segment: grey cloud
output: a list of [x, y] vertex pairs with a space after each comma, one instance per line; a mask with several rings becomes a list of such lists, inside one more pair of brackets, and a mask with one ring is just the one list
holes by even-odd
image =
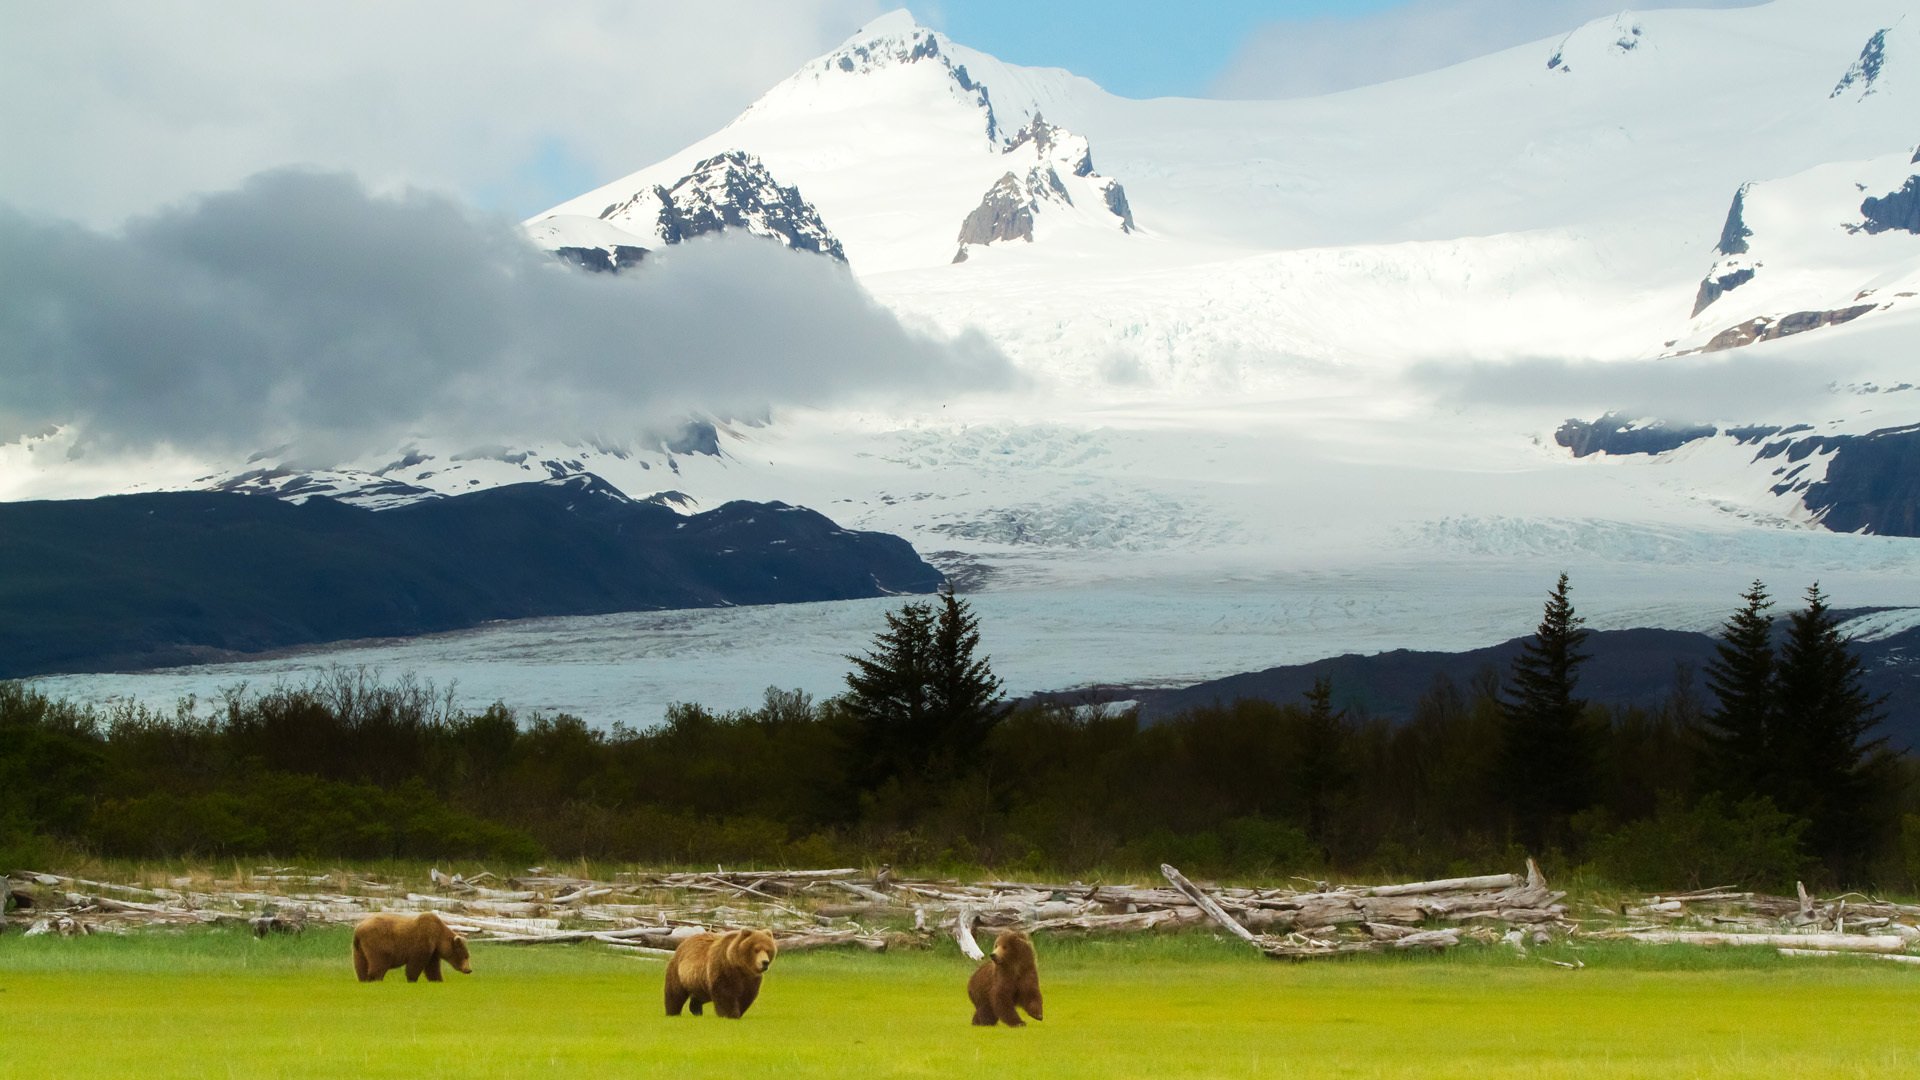
[[943, 343], [907, 331], [837, 263], [747, 237], [677, 246], [618, 276], [577, 271], [529, 245], [513, 222], [479, 216], [449, 198], [417, 192], [375, 196], [345, 175], [281, 170], [109, 233], [0, 211], [0, 442], [54, 424], [74, 424], [90, 444], [125, 449], [164, 445], [203, 450], [253, 450], [297, 437], [303, 451], [338, 454], [411, 433], [485, 437], [626, 437], [697, 410], [745, 416], [775, 405], [826, 405], [1004, 387], [1016, 379], [1008, 360], [976, 333]]
[[[1329, 17], [1269, 23], [1250, 36], [1213, 86], [1213, 96], [1232, 98], [1286, 98], [1328, 93], [1418, 74], [1573, 30], [1588, 21], [1620, 11], [1619, 0], [1412, 0], [1390, 9], [1357, 17]], [[1760, 0], [1655, 0], [1638, 8], [1722, 8], [1754, 6]]]

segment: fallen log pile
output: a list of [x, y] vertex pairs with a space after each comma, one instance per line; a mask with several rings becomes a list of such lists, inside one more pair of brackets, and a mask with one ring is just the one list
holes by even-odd
[[1773, 948], [1782, 956], [1805, 957], [1864, 955], [1899, 962], [1920, 964], [1920, 956], [1904, 954], [1920, 943], [1920, 906], [1880, 901], [1854, 892], [1826, 900], [1813, 897], [1802, 883], [1797, 883], [1795, 898], [1722, 888], [1649, 896], [1621, 905], [1617, 914], [1631, 921], [1623, 925], [1612, 913], [1603, 913], [1603, 925], [1586, 931], [1586, 936], [1654, 945], [1741, 946]]
[[1524, 872], [1374, 886], [1315, 883], [1311, 888], [1201, 888], [1172, 866], [1162, 866], [1164, 885], [922, 879], [854, 869], [625, 873], [605, 880], [534, 870], [509, 878], [428, 871], [425, 880], [387, 880], [350, 873], [313, 874], [282, 866], [217, 880], [203, 875], [127, 884], [36, 872], [16, 872], [4, 879], [20, 907], [5, 918], [25, 933], [72, 935], [212, 924], [243, 925], [259, 936], [355, 922], [374, 912], [435, 911], [472, 941], [509, 946], [590, 943], [633, 957], [659, 958], [700, 929], [771, 928], [783, 950], [851, 948], [881, 951], [898, 944], [929, 946], [950, 940], [971, 958], [982, 956], [977, 935], [1008, 927], [1049, 934], [1108, 934], [1216, 926], [1270, 957], [1292, 959], [1503, 944], [1525, 953], [1529, 946], [1578, 940], [1618, 940], [1644, 944], [1763, 945], [1790, 956], [1857, 954], [1920, 962], [1920, 906], [1892, 904], [1853, 894], [1835, 899], [1788, 898], [1724, 889], [1660, 895], [1575, 915], [1531, 859]]

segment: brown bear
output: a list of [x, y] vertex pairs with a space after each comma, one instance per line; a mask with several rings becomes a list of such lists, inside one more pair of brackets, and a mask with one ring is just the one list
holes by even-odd
[[445, 960], [464, 975], [472, 972], [466, 938], [452, 930], [433, 911], [413, 916], [381, 913], [370, 916], [356, 925], [353, 938], [352, 955], [355, 972], [361, 982], [381, 981], [389, 969], [404, 967], [408, 982], [416, 982], [423, 971], [429, 981], [442, 982], [441, 961]]
[[717, 1016], [739, 1020], [756, 999], [764, 974], [776, 956], [777, 944], [768, 930], [736, 930], [723, 934], [701, 932], [681, 942], [668, 962], [665, 980], [665, 1014], [676, 1017], [690, 1000], [692, 1013], [699, 1016], [705, 1003], [712, 1000]]
[[968, 982], [968, 995], [975, 1008], [972, 1024], [990, 1027], [998, 1022], [1013, 1027], [1025, 1026], [1016, 1006], [1036, 1021], [1042, 1020], [1042, 1000], [1033, 945], [1027, 934], [1017, 930], [1005, 930], [999, 936], [988, 961], [974, 972]]

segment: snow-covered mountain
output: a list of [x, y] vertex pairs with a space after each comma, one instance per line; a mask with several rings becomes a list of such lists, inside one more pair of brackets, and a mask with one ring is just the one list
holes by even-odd
[[[1920, 601], [1920, 554], [1816, 530], [1913, 533], [1920, 409], [1920, 174], [1912, 118], [1920, 101], [1920, 5], [1907, 0], [1778, 0], [1754, 8], [1626, 12], [1441, 71], [1324, 97], [1285, 101], [1125, 100], [1068, 71], [1003, 64], [895, 11], [778, 83], [719, 132], [527, 220], [534, 242], [585, 268], [645, 273], [662, 249], [711, 234], [745, 233], [844, 263], [867, 291], [911, 327], [938, 334], [986, 333], [1028, 376], [1021, 392], [862, 412], [780, 410], [768, 418], [698, 417], [686, 434], [624, 433], [497, 446], [431, 432], [352, 461], [208, 463], [195, 482], [300, 497], [322, 493], [385, 505], [533, 478], [593, 471], [635, 495], [671, 490], [690, 507], [746, 498], [799, 502], [998, 574], [1107, 572], [1176, 551], [1191, 561], [1311, 567], [1375, 558], [1590, 559], [1724, 569], [1735, 586], [1765, 567], [1879, 567]], [[62, 457], [58, 433], [0, 449], [4, 468]]]

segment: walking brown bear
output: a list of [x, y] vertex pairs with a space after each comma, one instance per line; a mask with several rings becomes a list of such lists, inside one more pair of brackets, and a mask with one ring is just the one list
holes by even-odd
[[972, 1024], [989, 1027], [1000, 1022], [1013, 1027], [1025, 1026], [1016, 1006], [1037, 1022], [1042, 1020], [1042, 999], [1037, 971], [1036, 957], [1029, 935], [1017, 930], [1006, 930], [999, 935], [988, 961], [974, 972], [968, 981], [968, 995], [975, 1008]]
[[423, 971], [430, 982], [442, 981], [441, 963], [444, 959], [463, 974], [472, 974], [466, 938], [452, 930], [433, 911], [413, 916], [383, 913], [370, 916], [356, 925], [353, 936], [352, 955], [355, 972], [361, 982], [381, 981], [389, 969], [404, 967], [408, 982], [416, 982]]
[[777, 953], [776, 941], [767, 930], [737, 930], [724, 934], [701, 932], [681, 942], [668, 962], [665, 980], [665, 1006], [667, 1016], [680, 1016], [682, 1007], [690, 1002], [692, 1014], [701, 1015], [704, 1003], [712, 1001], [718, 1017], [740, 1019], [758, 996], [763, 976]]

